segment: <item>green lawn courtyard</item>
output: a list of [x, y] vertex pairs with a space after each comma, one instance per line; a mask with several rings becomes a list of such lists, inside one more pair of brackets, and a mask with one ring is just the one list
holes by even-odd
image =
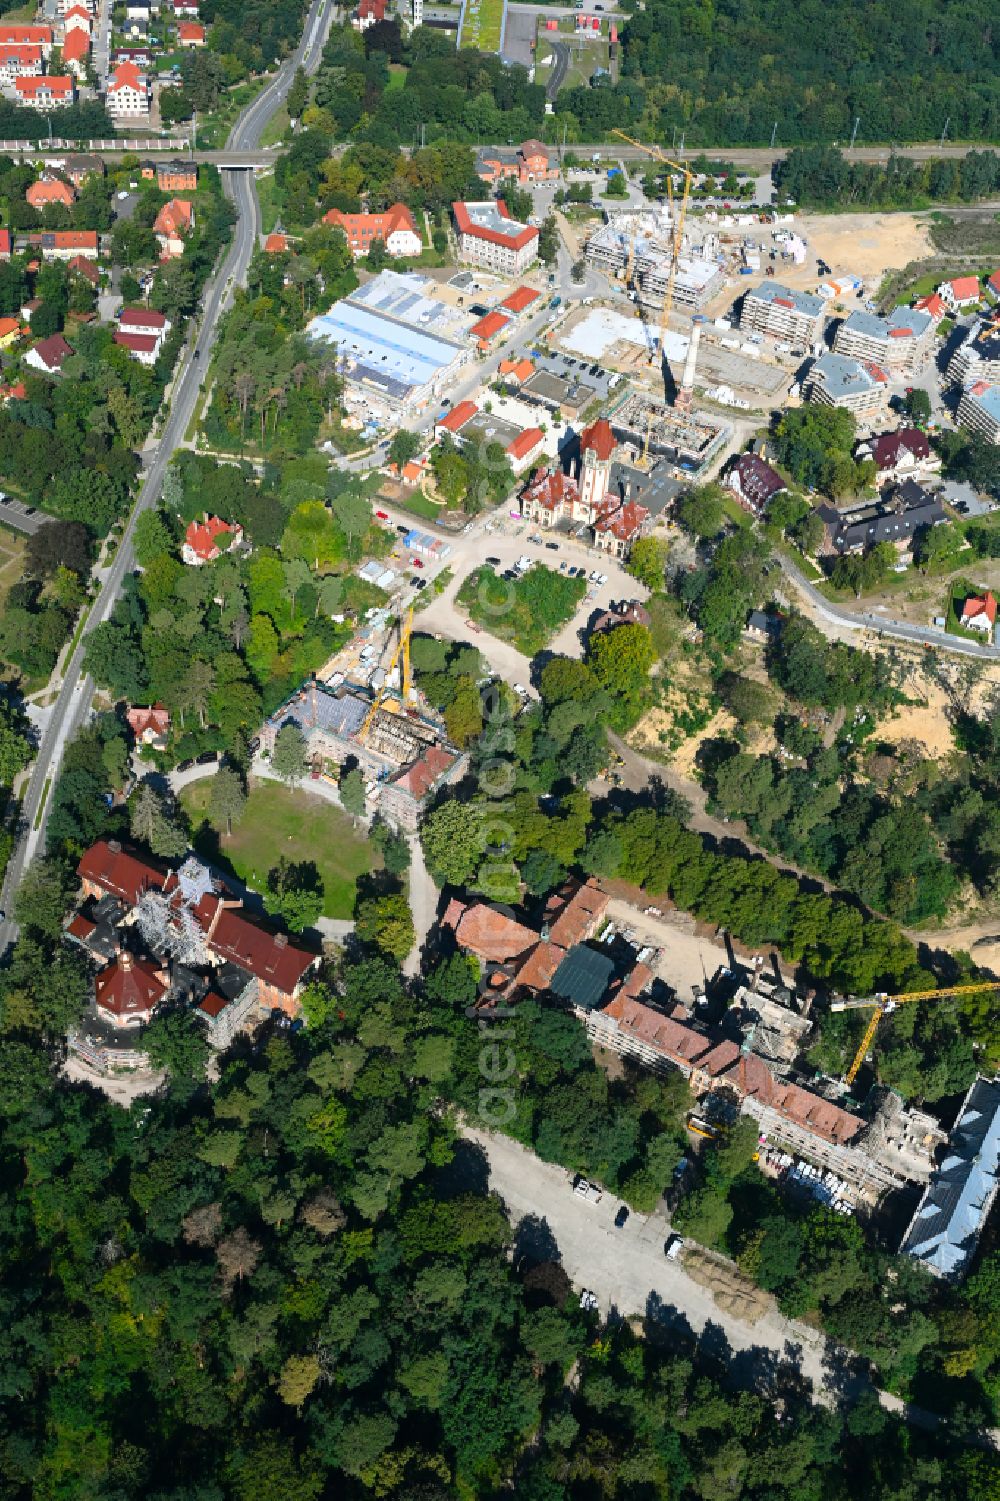
[[263, 892], [268, 872], [283, 855], [289, 862], [314, 861], [324, 887], [323, 916], [346, 920], [353, 916], [356, 880], [381, 862], [362, 829], [354, 829], [352, 818], [302, 784], [292, 790], [270, 781], [252, 782], [246, 809], [230, 837], [209, 822], [207, 812], [213, 779], [205, 778], [182, 789], [179, 800], [193, 827], [196, 847], [207, 857], [231, 868], [232, 872], [256, 892]]

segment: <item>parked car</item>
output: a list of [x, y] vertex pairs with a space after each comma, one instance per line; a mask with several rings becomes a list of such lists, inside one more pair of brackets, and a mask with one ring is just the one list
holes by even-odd
[[204, 765], [215, 764], [219, 759], [219, 753], [216, 751], [208, 751], [198, 755], [195, 759], [197, 765]]
[[390, 520], [389, 514], [381, 510], [377, 510], [375, 513], [376, 517], [381, 520]]
[[546, 549], [551, 550], [558, 550], [559, 544], [555, 542], [549, 542], [545, 543]]
[[418, 578], [413, 581], [413, 587], [418, 590], [424, 590], [427, 586], [427, 580], [423, 578]]
[[676, 1234], [671, 1234], [668, 1238], [664, 1245], [664, 1255], [669, 1259], [675, 1260], [678, 1259], [685, 1243], [682, 1237]]
[[499, 557], [493, 555], [489, 555], [484, 560], [487, 565], [494, 567], [499, 566], [501, 561]]
[[410, 565], [415, 568], [422, 570], [425, 566], [422, 560], [414, 557], [410, 559]]
[[621, 1229], [627, 1223], [629, 1216], [629, 1208], [623, 1203], [616, 1214], [614, 1223], [616, 1228]]
[[574, 1180], [573, 1187], [575, 1193], [593, 1203], [599, 1203], [603, 1196], [601, 1189], [578, 1174]]

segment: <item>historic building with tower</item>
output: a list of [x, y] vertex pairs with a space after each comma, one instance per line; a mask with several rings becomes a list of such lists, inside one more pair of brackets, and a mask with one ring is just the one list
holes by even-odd
[[620, 494], [612, 486], [612, 465], [619, 445], [609, 422], [602, 417], [582, 432], [580, 439], [580, 456], [575, 475], [559, 469], [544, 468], [535, 471], [521, 497], [522, 515], [539, 527], [576, 526], [583, 524], [591, 528], [595, 546], [621, 559], [627, 558], [633, 544], [648, 529], [651, 512], [631, 499], [628, 482]]

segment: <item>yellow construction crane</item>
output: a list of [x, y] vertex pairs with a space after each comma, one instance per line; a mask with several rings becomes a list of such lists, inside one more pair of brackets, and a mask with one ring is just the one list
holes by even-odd
[[386, 671], [384, 680], [374, 697], [358, 735], [359, 742], [365, 742], [376, 714], [385, 696], [389, 678], [402, 657], [401, 673], [402, 705], [405, 709], [411, 698], [410, 642], [412, 633], [413, 605], [408, 610], [405, 620], [400, 616], [400, 636]]
[[694, 174], [683, 164], [670, 159], [659, 147], [648, 146], [615, 128], [614, 133], [665, 166], [681, 174], [685, 180], [680, 209], [675, 218], [674, 192], [672, 171], [666, 174], [666, 181], [672, 233], [670, 262], [667, 286], [662, 307], [659, 327], [661, 356], [666, 361], [665, 337], [673, 299], [685, 221]]
[[1000, 990], [1000, 981], [985, 981], [937, 989], [931, 989], [891, 995], [880, 993], [868, 998], [843, 1000], [832, 1002], [830, 1008], [834, 1013], [857, 1009], [873, 1009], [873, 1014], [849, 1069], [845, 1076], [845, 1084], [849, 1087], [853, 1084], [876, 1034], [881, 1018], [903, 1004], [925, 1000], [935, 1000], [984, 992]]

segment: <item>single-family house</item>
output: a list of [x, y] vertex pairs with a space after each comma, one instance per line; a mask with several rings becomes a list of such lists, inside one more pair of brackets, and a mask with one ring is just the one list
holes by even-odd
[[177, 41], [179, 46], [183, 48], [194, 48], [206, 46], [206, 27], [199, 22], [182, 20], [177, 23]]
[[944, 282], [936, 290], [949, 310], [953, 312], [977, 305], [981, 298], [981, 290], [978, 277], [967, 275]]
[[996, 599], [990, 591], [986, 591], [982, 596], [968, 596], [963, 602], [960, 619], [963, 628], [981, 633], [991, 640], [995, 629], [997, 610]]
[[870, 459], [876, 465], [878, 486], [910, 478], [922, 479], [941, 471], [941, 458], [932, 450], [926, 433], [916, 428], [904, 428], [893, 432], [876, 435], [860, 443], [855, 450], [855, 458], [860, 461]]
[[45, 374], [53, 376], [59, 374], [65, 360], [75, 352], [61, 334], [57, 333], [37, 342], [24, 356], [25, 362]]
[[225, 551], [241, 542], [243, 534], [240, 525], [228, 523], [216, 516], [209, 516], [206, 512], [201, 521], [192, 521], [187, 528], [182, 549], [182, 558], [185, 563], [195, 567], [215, 560]]
[[137, 744], [159, 749], [165, 749], [170, 726], [170, 713], [162, 702], [147, 707], [131, 706], [126, 710], [126, 718]]
[[183, 255], [186, 237], [194, 227], [194, 214], [193, 205], [190, 200], [174, 198], [162, 206], [154, 222], [153, 228], [161, 253], [160, 260], [166, 260]]
[[787, 486], [779, 474], [757, 454], [748, 452], [741, 455], [732, 464], [727, 479], [728, 486], [747, 508], [758, 515], [763, 514], [771, 500], [778, 494], [787, 492]]
[[22, 326], [18, 318], [8, 317], [0, 318], [0, 349], [7, 349], [21, 336]]

